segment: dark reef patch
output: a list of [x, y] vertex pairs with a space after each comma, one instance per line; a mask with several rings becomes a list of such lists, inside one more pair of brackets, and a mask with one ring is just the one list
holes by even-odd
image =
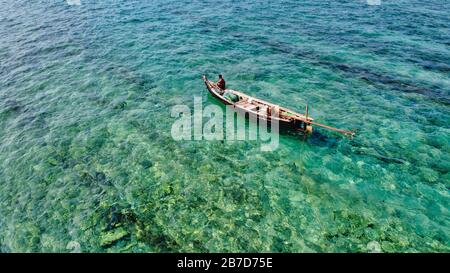
[[263, 37], [250, 37], [237, 33], [232, 35], [233, 37], [242, 41], [242, 42], [249, 41], [255, 43], [259, 46], [264, 46], [268, 48], [273, 52], [277, 52], [294, 56], [301, 59], [305, 59], [313, 64], [319, 65], [335, 71], [339, 71], [345, 73], [346, 77], [357, 78], [365, 81], [369, 84], [381, 87], [385, 87], [402, 92], [422, 94], [434, 102], [445, 105], [450, 105], [450, 95], [439, 86], [423, 86], [416, 83], [395, 77], [352, 64], [345, 63], [337, 57], [330, 58], [326, 56], [320, 56], [319, 54], [315, 53], [313, 49], [305, 50], [274, 40], [270, 40]]

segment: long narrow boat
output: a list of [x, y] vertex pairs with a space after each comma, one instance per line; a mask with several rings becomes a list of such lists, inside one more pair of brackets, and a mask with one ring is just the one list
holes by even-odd
[[256, 117], [260, 120], [266, 120], [271, 122], [276, 120], [279, 123], [280, 127], [289, 128], [301, 131], [308, 133], [312, 133], [312, 127], [313, 125], [321, 127], [341, 133], [347, 136], [353, 136], [355, 133], [351, 131], [335, 128], [327, 125], [314, 122], [313, 118], [309, 117], [308, 112], [308, 106], [307, 104], [305, 114], [301, 114], [291, 110], [257, 98], [249, 96], [241, 92], [230, 89], [221, 90], [214, 82], [208, 80], [204, 74], [203, 79], [206, 86], [211, 95], [217, 98], [224, 104], [234, 108], [241, 112], [246, 113], [250, 116]]

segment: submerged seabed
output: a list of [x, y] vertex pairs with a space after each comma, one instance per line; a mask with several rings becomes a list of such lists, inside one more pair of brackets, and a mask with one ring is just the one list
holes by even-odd
[[[450, 251], [450, 194], [450, 42], [448, 1], [382, 1], [380, 6], [370, 6], [364, 1], [219, 1], [93, 1], [81, 0], [81, 5], [69, 5], [63, 1], [4, 1], [0, 2], [0, 246], [2, 252], [26, 251], [147, 252], [209, 251], [338, 252], [381, 251], [385, 252]], [[305, 142], [291, 135], [281, 135], [279, 148], [273, 152], [261, 152], [259, 142], [175, 142], [170, 135], [172, 105], [183, 103], [193, 106], [193, 96], [201, 96], [206, 105], [217, 103], [205, 90], [200, 75], [207, 72], [211, 78], [220, 72], [226, 76], [229, 86], [302, 112], [307, 100], [317, 121], [359, 131], [353, 141], [319, 129]]]

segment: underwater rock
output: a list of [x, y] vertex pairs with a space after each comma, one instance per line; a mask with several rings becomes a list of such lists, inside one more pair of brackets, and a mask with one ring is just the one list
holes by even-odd
[[96, 179], [100, 181], [104, 181], [106, 178], [105, 174], [101, 172], [96, 172], [95, 175]]
[[68, 251], [69, 249], [71, 253], [80, 253], [82, 252], [81, 249], [80, 243], [76, 241], [71, 241], [67, 244], [66, 248]]
[[391, 242], [387, 241], [383, 241], [381, 245], [383, 250], [387, 252], [395, 252], [395, 250], [394, 246]]
[[106, 175], [102, 172], [95, 172], [95, 180], [99, 183], [103, 185], [105, 185], [109, 184], [109, 181], [107, 180]]
[[154, 140], [160, 137], [160, 135], [156, 132], [151, 132], [153, 133], [149, 134], [149, 139]]
[[53, 166], [57, 166], [58, 164], [58, 163], [57, 159], [53, 158], [54, 157], [49, 157], [47, 160], [48, 163]]
[[113, 205], [110, 209], [108, 213], [106, 231], [112, 230], [115, 226], [119, 225], [123, 217], [120, 211], [120, 209], [117, 205]]
[[421, 173], [421, 177], [424, 181], [432, 183], [432, 182], [436, 182], [439, 178], [439, 173], [429, 168], [424, 167], [420, 167], [419, 169]]
[[373, 157], [384, 162], [389, 164], [393, 163], [400, 164], [404, 164], [408, 161], [399, 158], [389, 157], [391, 156], [384, 155], [381, 153], [372, 148], [358, 147], [353, 147], [353, 149], [352, 149], [355, 154], [369, 156], [369, 157]]
[[118, 110], [122, 110], [125, 109], [126, 105], [127, 107], [127, 103], [126, 101], [122, 101], [122, 102], [117, 103], [114, 105], [114, 109]]
[[144, 161], [140, 162], [140, 164], [143, 168], [147, 169], [153, 166], [154, 165], [152, 161], [150, 160], [142, 160]]
[[115, 242], [120, 240], [129, 235], [129, 234], [125, 229], [121, 228], [118, 228], [111, 231], [105, 233], [101, 235], [100, 242], [100, 243], [102, 247], [106, 247], [109, 246]]
[[10, 112], [10, 113], [14, 112], [18, 112], [22, 110], [23, 107], [15, 100], [6, 100], [4, 104], [3, 109], [6, 112]]
[[108, 208], [104, 215], [106, 221], [105, 224], [104, 230], [107, 231], [113, 230], [115, 228], [119, 227], [128, 226], [136, 221], [136, 216], [131, 210], [128, 205], [127, 206], [115, 204]]
[[381, 245], [376, 241], [372, 241], [367, 244], [367, 251], [371, 253], [380, 253], [382, 252], [381, 247]]
[[106, 177], [103, 173], [99, 172], [91, 173], [87, 170], [80, 170], [80, 174], [79, 175], [83, 180], [86, 183], [91, 184], [95, 184], [99, 183], [102, 184], [106, 184]]

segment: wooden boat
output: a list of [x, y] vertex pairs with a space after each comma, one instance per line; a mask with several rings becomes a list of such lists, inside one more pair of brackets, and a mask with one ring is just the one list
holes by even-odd
[[[355, 133], [351, 131], [335, 128], [327, 125], [314, 122], [313, 118], [309, 117], [308, 112], [308, 106], [307, 104], [305, 114], [301, 114], [291, 110], [263, 100], [250, 96], [238, 91], [230, 89], [221, 90], [214, 82], [208, 80], [204, 74], [203, 79], [208, 90], [213, 96], [220, 100], [223, 104], [228, 105], [238, 111], [244, 113], [248, 113], [249, 116], [257, 117], [260, 120], [267, 120], [268, 122], [277, 121], [280, 127], [298, 130], [307, 133], [312, 133], [312, 126], [314, 125], [338, 132], [347, 136], [353, 136]], [[234, 101], [227, 96], [231, 94], [235, 99]]]

